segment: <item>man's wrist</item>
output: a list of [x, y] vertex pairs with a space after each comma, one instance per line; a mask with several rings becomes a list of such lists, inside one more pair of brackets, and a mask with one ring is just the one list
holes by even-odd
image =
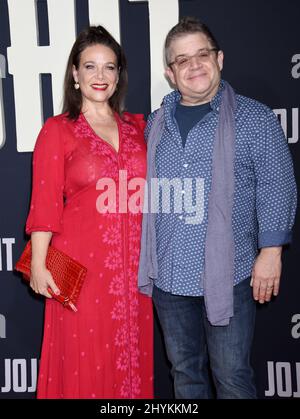
[[270, 247], [264, 247], [260, 249], [260, 254], [264, 254], [277, 256], [281, 256], [282, 250], [282, 246], [272, 246]]

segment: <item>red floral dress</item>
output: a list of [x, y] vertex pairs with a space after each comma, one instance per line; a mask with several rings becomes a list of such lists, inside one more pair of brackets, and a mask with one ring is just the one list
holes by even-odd
[[[64, 114], [48, 119], [38, 137], [33, 158], [33, 186], [31, 206], [26, 226], [27, 234], [36, 231], [53, 231], [52, 244], [87, 267], [88, 271], [77, 305], [78, 312], [72, 312], [53, 299], [47, 299], [46, 305], [43, 342], [38, 381], [38, 398], [153, 398], [153, 339], [152, 306], [150, 298], [139, 293], [137, 289], [137, 275], [140, 247], [141, 223], [141, 212], [134, 209], [139, 206], [138, 187], [134, 186], [144, 180], [146, 173], [146, 148], [143, 135], [144, 123], [142, 116], [124, 113], [122, 119], [116, 115], [119, 132], [119, 152], [96, 135], [82, 113], [76, 122], [67, 119]], [[103, 182], [108, 178], [112, 185], [104, 187]], [[111, 207], [109, 212], [100, 210], [107, 205]], [[127, 202], [134, 210], [126, 210]]]

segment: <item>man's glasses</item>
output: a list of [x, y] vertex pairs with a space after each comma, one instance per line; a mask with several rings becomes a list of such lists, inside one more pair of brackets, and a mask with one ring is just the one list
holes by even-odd
[[169, 62], [169, 66], [175, 65], [178, 69], [183, 69], [189, 66], [192, 59], [195, 58], [200, 62], [203, 63], [209, 60], [212, 52], [215, 52], [219, 50], [216, 48], [207, 49], [209, 48], [204, 48], [202, 49], [201, 49], [195, 54], [191, 56], [187, 56], [183, 55], [176, 57], [174, 61], [170, 63]]

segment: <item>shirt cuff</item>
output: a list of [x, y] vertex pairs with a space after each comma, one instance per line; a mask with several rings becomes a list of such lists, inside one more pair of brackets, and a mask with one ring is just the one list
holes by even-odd
[[286, 230], [288, 231], [269, 231], [263, 232], [258, 234], [258, 248], [277, 246], [282, 246], [282, 245], [290, 243], [292, 240], [292, 231]]

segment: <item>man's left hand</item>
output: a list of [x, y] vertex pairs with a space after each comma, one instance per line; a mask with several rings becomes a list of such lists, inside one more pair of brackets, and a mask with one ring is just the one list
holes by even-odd
[[255, 261], [252, 272], [251, 284], [250, 284], [253, 288], [253, 295], [254, 299], [258, 301], [262, 304], [269, 301], [274, 294], [274, 296], [278, 295], [279, 289], [281, 272], [282, 266], [281, 259], [282, 247], [265, 247], [267, 248], [262, 248], [260, 252]]

